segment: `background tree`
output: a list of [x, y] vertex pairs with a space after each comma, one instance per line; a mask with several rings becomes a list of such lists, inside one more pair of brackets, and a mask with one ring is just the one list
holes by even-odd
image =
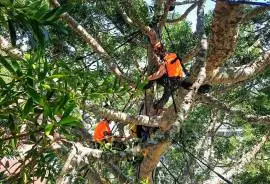
[[[2, 182], [28, 183], [37, 180], [50, 183], [170, 183], [212, 183], [216, 182], [255, 183], [269, 183], [269, 125], [270, 121], [269, 82], [269, 7], [252, 7], [244, 5], [233, 5], [223, 1], [216, 1], [214, 11], [204, 14], [205, 1], [189, 1], [159, 0], [149, 3], [142, 0], [100, 1], [88, 1], [24, 0], [18, 1], [0, 0], [0, 95], [0, 134], [1, 178]], [[160, 40], [164, 42], [168, 50], [177, 52], [189, 68], [191, 76], [187, 79], [194, 83], [189, 91], [180, 89], [174, 94], [178, 113], [174, 113], [172, 102], [168, 103], [164, 112], [160, 115], [149, 114], [153, 109], [153, 102], [160, 97], [160, 86], [147, 91], [146, 100], [142, 89], [146, 77], [158, 68], [158, 60], [151, 47]], [[102, 117], [107, 117], [115, 122], [115, 132], [123, 136], [128, 136], [128, 125], [141, 125], [157, 128], [146, 143], [134, 146], [135, 139], [128, 140], [126, 150], [118, 151], [110, 148], [94, 149], [91, 134], [96, 122]], [[196, 8], [197, 14], [196, 31], [192, 32], [190, 23], [185, 21], [188, 14]], [[182, 16], [168, 11], [173, 4], [177, 7], [190, 4]], [[211, 93], [201, 95], [197, 94], [197, 89], [203, 84], [209, 84], [213, 86]], [[143, 159], [138, 165], [130, 161], [136, 155]], [[138, 115], [142, 104], [146, 104], [141, 115]], [[165, 25], [173, 41], [165, 31]]]

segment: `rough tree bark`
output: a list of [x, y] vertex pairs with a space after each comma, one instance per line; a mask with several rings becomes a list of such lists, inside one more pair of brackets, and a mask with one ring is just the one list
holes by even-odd
[[212, 31], [209, 40], [209, 47], [208, 54], [206, 71], [208, 75], [208, 78], [212, 76], [212, 71], [218, 67], [219, 67], [233, 54], [238, 36], [239, 24], [243, 17], [244, 16], [243, 11], [243, 5], [231, 5], [224, 1], [217, 1], [214, 11], [214, 15], [211, 28]]

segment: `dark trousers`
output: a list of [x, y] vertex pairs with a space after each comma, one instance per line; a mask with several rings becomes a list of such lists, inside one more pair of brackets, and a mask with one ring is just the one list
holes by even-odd
[[190, 83], [184, 80], [182, 80], [179, 78], [175, 78], [167, 77], [165, 74], [164, 76], [156, 80], [150, 81], [149, 82], [144, 88], [144, 89], [148, 89], [152, 87], [155, 82], [157, 82], [157, 84], [162, 85], [164, 89], [162, 97], [158, 100], [159, 101], [154, 102], [154, 108], [157, 109], [161, 109], [168, 101], [172, 93], [177, 89], [181, 87], [188, 89], [192, 86], [192, 83]]
[[[168, 101], [170, 97], [178, 88], [182, 87], [187, 90], [189, 90], [192, 85], [193, 84], [185, 80], [180, 80], [182, 79], [174, 77], [176, 78], [167, 77], [165, 74], [164, 76], [156, 80], [150, 81], [149, 82], [144, 88], [145, 90], [151, 88], [155, 82], [156, 82], [164, 87], [164, 91], [162, 97], [158, 101], [154, 102], [154, 108], [156, 109], [160, 109], [164, 107], [164, 106]], [[198, 93], [207, 93], [211, 90], [212, 86], [208, 84], [205, 84], [199, 87], [201, 88], [198, 89]]]

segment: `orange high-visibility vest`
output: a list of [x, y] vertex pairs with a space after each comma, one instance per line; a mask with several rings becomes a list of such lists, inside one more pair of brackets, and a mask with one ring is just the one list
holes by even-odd
[[[183, 76], [183, 69], [180, 62], [182, 62], [176, 57], [178, 56], [174, 53], [169, 53], [165, 55], [164, 60], [167, 72], [168, 77], [178, 77], [182, 78]], [[176, 62], [175, 60], [176, 58]]]
[[105, 137], [104, 132], [108, 132], [110, 135], [111, 131], [110, 128], [108, 124], [105, 120], [101, 121], [100, 121], [96, 127], [94, 133], [94, 140], [98, 142], [104, 140]]

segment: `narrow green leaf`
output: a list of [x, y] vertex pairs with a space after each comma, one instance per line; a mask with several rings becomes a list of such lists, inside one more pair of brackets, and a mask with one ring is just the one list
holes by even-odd
[[17, 147], [18, 139], [16, 138], [12, 139], [11, 140], [11, 144], [13, 148], [16, 148]]
[[81, 124], [80, 125], [80, 120], [74, 117], [69, 116], [67, 117], [66, 117], [60, 120], [58, 124], [64, 126], [80, 126]]
[[27, 86], [26, 90], [29, 95], [31, 96], [34, 101], [40, 104], [42, 104], [42, 98], [41, 97], [32, 87], [28, 86]]
[[68, 101], [69, 99], [69, 95], [67, 94], [62, 97], [62, 98], [59, 102], [55, 109], [55, 114], [59, 114], [58, 113], [65, 105]]
[[68, 77], [70, 75], [60, 74], [55, 74], [57, 75], [52, 75], [47, 78], [51, 79], [56, 78], [61, 78]]
[[8, 59], [7, 61], [5, 57], [4, 59], [4, 57], [0, 55], [0, 63], [11, 73], [16, 75], [16, 74], [15, 70], [12, 66], [8, 61]]
[[8, 24], [10, 36], [11, 41], [12, 45], [12, 46], [16, 46], [16, 40], [17, 40], [15, 27], [13, 21], [9, 20], [8, 19]]
[[33, 99], [31, 98], [29, 98], [26, 103], [24, 107], [23, 112], [22, 113], [24, 119], [33, 108]]
[[52, 130], [53, 128], [53, 124], [47, 124], [45, 128], [45, 135], [48, 136]]
[[69, 115], [75, 107], [77, 105], [74, 103], [70, 103], [70, 105], [69, 103], [65, 109], [65, 113], [64, 111], [63, 117], [65, 117], [69, 116]]
[[46, 99], [43, 103], [44, 115], [48, 117], [52, 117], [52, 109], [49, 104], [47, 100]]
[[4, 88], [6, 85], [5, 81], [0, 77], [0, 87]]
[[50, 10], [39, 19], [42, 21], [49, 21], [55, 17], [56, 15], [57, 17], [57, 13], [60, 9], [60, 7], [58, 7]]
[[45, 37], [43, 31], [39, 25], [37, 21], [32, 21], [30, 25], [31, 25], [35, 38], [38, 42], [40, 47], [43, 48], [44, 48], [45, 42]]
[[22, 70], [20, 65], [17, 60], [11, 60], [11, 63], [15, 70], [17, 75], [20, 76], [22, 75]]

